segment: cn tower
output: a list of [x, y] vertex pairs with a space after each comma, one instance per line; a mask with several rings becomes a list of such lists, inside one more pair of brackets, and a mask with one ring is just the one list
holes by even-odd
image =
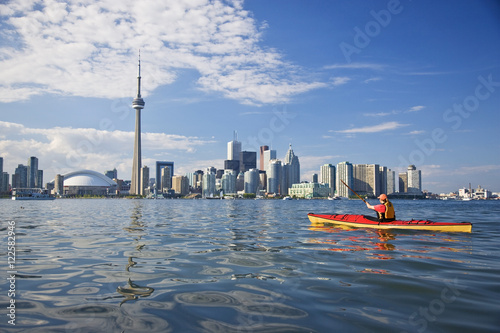
[[138, 70], [137, 95], [132, 102], [132, 106], [136, 111], [135, 136], [133, 161], [132, 172], [131, 185], [129, 193], [132, 195], [137, 195], [141, 194], [142, 181], [141, 180], [141, 170], [142, 166], [141, 159], [141, 111], [144, 107], [145, 103], [141, 96], [141, 91], [140, 93], [141, 85], [140, 62], [140, 53], [139, 51], [138, 66]]

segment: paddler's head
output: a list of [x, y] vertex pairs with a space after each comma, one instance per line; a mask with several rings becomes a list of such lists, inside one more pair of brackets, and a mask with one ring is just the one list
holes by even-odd
[[382, 194], [377, 198], [382, 202], [386, 202], [387, 200], [387, 196], [386, 194]]

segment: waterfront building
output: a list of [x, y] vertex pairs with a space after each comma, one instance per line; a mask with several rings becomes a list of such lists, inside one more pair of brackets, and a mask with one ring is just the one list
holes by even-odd
[[[334, 196], [335, 195], [336, 185], [336, 170], [334, 165], [330, 164], [325, 164], [321, 166], [320, 174], [321, 176], [320, 182], [324, 184], [328, 184], [330, 189], [330, 196]], [[312, 183], [315, 183], [314, 179]]]
[[236, 191], [236, 187], [237, 173], [233, 170], [225, 170], [224, 173], [221, 178], [221, 188], [225, 196], [226, 195], [230, 194], [234, 194], [238, 191]]
[[353, 167], [353, 184], [352, 188], [360, 195], [369, 195], [380, 196], [380, 181], [379, 164], [354, 164]]
[[310, 198], [328, 197], [331, 192], [330, 188], [328, 184], [320, 183], [307, 183], [293, 184], [289, 191], [288, 195], [292, 197], [301, 198], [312, 199]]
[[118, 178], [117, 175], [117, 169], [115, 168], [112, 170], [108, 170], [104, 173], [108, 178], [112, 179], [116, 179]]
[[15, 188], [27, 188], [28, 186], [27, 176], [28, 174], [28, 167], [21, 164], [20, 163], [16, 169], [15, 168], [15, 172], [12, 176], [12, 187]]
[[37, 176], [35, 182], [35, 188], [43, 188], [43, 170], [37, 170]]
[[388, 195], [396, 192], [396, 184], [395, 171], [390, 171], [392, 170], [388, 169], [387, 174], [387, 192], [386, 194]]
[[269, 146], [265, 145], [261, 146], [260, 147], [259, 165], [261, 171], [265, 171], [266, 169], [264, 163], [264, 152], [268, 150], [269, 150]]
[[145, 196], [149, 194], [150, 184], [150, 180], [149, 176], [150, 172], [149, 167], [145, 166], [141, 168], [141, 179], [140, 177], [141, 182], [140, 182], [142, 185], [140, 189], [140, 195]]
[[269, 149], [265, 151], [264, 150], [263, 157], [264, 158], [263, 163], [264, 168], [263, 170], [267, 172], [267, 171], [269, 167], [269, 162], [272, 160], [277, 159], [277, 157], [276, 150]]
[[241, 142], [237, 141], [237, 134], [236, 130], [233, 134], [233, 140], [227, 143], [227, 160], [239, 160], [241, 151]]
[[350, 190], [340, 181], [343, 181], [352, 188], [353, 182], [353, 165], [346, 161], [345, 162], [341, 162], [337, 164], [336, 185], [337, 195], [343, 197], [348, 197], [351, 195]]
[[205, 197], [213, 197], [216, 191], [216, 177], [215, 173], [212, 173], [210, 168], [208, 168], [206, 172], [203, 174], [202, 189], [202, 196]]
[[209, 167], [206, 169], [208, 173], [211, 173], [216, 174], [217, 170], [215, 167]]
[[63, 195], [72, 196], [79, 195], [77, 196], [90, 195], [113, 195], [116, 193], [117, 183], [103, 174], [92, 170], [79, 170], [62, 175], [58, 174], [50, 183], [54, 188], [54, 192]]
[[200, 185], [202, 181], [203, 171], [199, 170], [196, 171], [192, 173], [187, 173], [186, 175], [188, 178], [189, 182], [189, 186], [190, 186], [194, 189], [198, 188], [199, 186], [201, 189], [201, 185]]
[[288, 193], [288, 189], [292, 187], [292, 185], [300, 183], [300, 165], [298, 156], [295, 155], [290, 144], [287, 152], [285, 156], [283, 168], [283, 180], [284, 180], [283, 184], [282, 195]]
[[241, 151], [239, 160], [240, 162], [240, 169], [239, 171], [244, 173], [245, 172], [251, 169], [255, 169], [256, 167], [256, 152], [245, 151]]
[[385, 166], [379, 166], [379, 195], [383, 193], [387, 194], [388, 190], [387, 189], [387, 178], [388, 168]]
[[260, 185], [259, 187], [264, 190], [267, 190], [267, 175], [266, 171], [262, 170], [260, 170], [259, 173], [259, 181]]
[[60, 174], [58, 174], [55, 176], [54, 185], [54, 194], [61, 195], [65, 194], [64, 193], [64, 176]]
[[399, 173], [399, 193], [406, 193], [408, 190], [408, 176], [406, 172], [402, 173]]
[[[169, 166], [165, 166], [165, 167], [161, 169], [160, 188], [157, 188], [157, 191], [164, 192], [166, 192], [172, 188], [173, 188], [173, 177]], [[188, 187], [189, 185], [189, 179], [188, 181]]]
[[243, 172], [239, 172], [236, 179], [236, 191], [237, 193], [243, 191], [244, 191], [244, 174]]
[[317, 183], [319, 182], [318, 175], [319, 174], [313, 173], [311, 181], [313, 183]]
[[258, 190], [260, 184], [259, 175], [259, 170], [258, 170], [254, 168], [249, 170], [245, 172], [244, 177], [244, 192], [247, 193], [251, 193], [256, 194]]
[[269, 163], [267, 171], [267, 193], [282, 194], [282, 186], [283, 182], [282, 180], [283, 174], [281, 161], [277, 159], [272, 159]]
[[236, 172], [238, 172], [240, 169], [240, 161], [238, 160], [225, 160], [224, 163], [224, 170], [232, 170]]
[[4, 193], [9, 191], [9, 174], [6, 172], [2, 172], [1, 182], [2, 180], [0, 191]]
[[135, 132], [134, 149], [132, 172], [131, 185], [129, 193], [132, 195], [137, 195], [142, 194], [144, 188], [147, 183], [143, 183], [141, 180], [141, 172], [142, 168], [141, 155], [141, 111], [144, 107], [145, 103], [141, 96], [141, 92], [140, 57], [139, 53], [138, 66], [137, 89], [137, 97], [133, 100], [132, 105], [136, 112]]
[[492, 192], [488, 190], [483, 188], [479, 185], [478, 184], [478, 188], [474, 190], [473, 197], [476, 199], [488, 199], [492, 197]]
[[[156, 170], [155, 168], [156, 174], [156, 188], [157, 192], [162, 192], [162, 174], [163, 170], [165, 167], [169, 167], [170, 174], [170, 178], [174, 176], [174, 162], [170, 161], [156, 161]], [[171, 188], [169, 186], [169, 188], [167, 190]]]
[[33, 156], [28, 159], [27, 172], [27, 187], [32, 188], [36, 188], [38, 183], [37, 179], [38, 173], [38, 158], [37, 158]]
[[408, 184], [407, 191], [408, 193], [417, 194], [421, 194], [422, 192], [421, 177], [421, 171], [416, 169], [415, 165], [409, 165], [407, 169], [407, 178]]
[[[185, 176], [172, 176], [171, 179], [172, 187], [171, 187], [175, 192], [177, 194], [183, 196], [189, 194], [189, 181], [187, 177]], [[164, 192], [168, 191], [164, 187]], [[163, 168], [167, 170], [168, 167]]]

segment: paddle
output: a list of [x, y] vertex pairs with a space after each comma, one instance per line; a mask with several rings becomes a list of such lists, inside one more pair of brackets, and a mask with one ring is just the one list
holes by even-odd
[[368, 203], [359, 195], [351, 188], [342, 180], [339, 180], [348, 188], [358, 197], [366, 204]]

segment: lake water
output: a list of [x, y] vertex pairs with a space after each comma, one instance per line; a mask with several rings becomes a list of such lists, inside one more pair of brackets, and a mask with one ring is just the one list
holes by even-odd
[[[344, 332], [500, 332], [500, 201], [393, 201], [399, 219], [427, 219], [446, 222], [473, 221], [473, 233], [453, 233], [418, 231], [379, 231], [372, 229], [346, 230], [334, 227], [311, 227], [306, 213], [373, 213], [359, 200], [193, 200], [60, 199], [52, 201], [24, 201], [0, 200], [2, 247], [0, 298], [1, 308], [0, 331], [15, 332]], [[9, 220], [15, 222], [17, 256], [16, 263], [15, 297], [9, 297], [7, 240]], [[7, 306], [15, 299], [15, 326], [10, 325]]]

